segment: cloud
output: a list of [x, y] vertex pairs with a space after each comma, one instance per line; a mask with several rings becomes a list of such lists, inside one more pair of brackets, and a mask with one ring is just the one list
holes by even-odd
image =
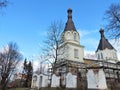
[[95, 53], [95, 51], [85, 50], [84, 53], [84, 58], [97, 60]]
[[88, 30], [82, 29], [78, 29], [78, 31], [80, 35], [80, 44], [86, 47], [84, 48], [87, 50], [94, 50], [94, 52], [97, 48], [99, 42], [99, 38], [98, 35], [99, 34], [98, 30]]
[[95, 53], [95, 51], [85, 50], [84, 53], [85, 55], [89, 54], [94, 55]]
[[83, 37], [89, 34], [89, 32], [84, 30], [78, 30], [78, 32], [80, 35], [80, 37]]
[[99, 40], [97, 40], [93, 38], [84, 38], [86, 39], [82, 39], [81, 42], [82, 45], [85, 46], [85, 49], [90, 50], [94, 50], [95, 51], [96, 50], [98, 46]]
[[88, 30], [82, 29], [78, 29], [78, 33], [79, 33], [81, 38], [91, 34], [98, 33], [98, 30]]

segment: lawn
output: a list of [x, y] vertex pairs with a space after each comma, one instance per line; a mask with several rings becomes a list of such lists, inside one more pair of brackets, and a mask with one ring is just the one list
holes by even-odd
[[7, 89], [10, 90], [29, 90], [26, 88], [10, 88], [12, 89]]
[[[61, 88], [53, 89], [53, 88], [44, 88], [44, 89], [39, 89], [39, 90], [66, 90]], [[12, 88], [7, 90], [30, 90], [30, 89], [27, 88]], [[34, 89], [34, 90], [37, 90], [37, 89]], [[32, 88], [31, 90], [33, 90]]]

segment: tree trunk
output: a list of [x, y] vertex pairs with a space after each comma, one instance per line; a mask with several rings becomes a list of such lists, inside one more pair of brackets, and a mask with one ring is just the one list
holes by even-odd
[[6, 77], [3, 77], [1, 81], [0, 88], [0, 90], [5, 90], [6, 88]]

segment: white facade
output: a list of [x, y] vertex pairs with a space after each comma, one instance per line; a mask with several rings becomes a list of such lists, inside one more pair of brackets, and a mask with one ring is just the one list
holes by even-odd
[[80, 43], [80, 36], [76, 29], [74, 25], [74, 22], [72, 20], [72, 9], [68, 9], [67, 13], [68, 11], [68, 19], [65, 26], [64, 30], [61, 36], [62, 40], [62, 43], [60, 47], [59, 48], [59, 53], [58, 51], [59, 57], [58, 55], [58, 60], [69, 60], [73, 61], [84, 62], [83, 60], [84, 54], [84, 46], [81, 46]]
[[51, 87], [57, 88], [55, 87], [60, 87], [60, 76], [55, 76], [57, 75], [53, 74], [52, 77]]
[[89, 69], [91, 70], [88, 70], [87, 75], [88, 89], [101, 89], [99, 90], [104, 89], [106, 90], [107, 89], [107, 85], [104, 71], [102, 70], [104, 69], [99, 69], [98, 73], [95, 74], [93, 71], [93, 69]]
[[118, 61], [117, 53], [116, 50], [112, 49], [112, 50], [107, 48], [103, 50], [98, 50], [96, 53], [97, 59], [100, 60], [107, 60], [116, 61], [114, 62]]
[[39, 88], [37, 89], [41, 88], [48, 87], [48, 76], [42, 74], [38, 75], [39, 74], [34, 74], [32, 78], [31, 88]]
[[63, 32], [62, 37], [62, 44], [60, 48], [59, 49], [59, 53], [61, 53], [61, 56], [58, 57], [60, 61], [62, 59], [74, 61], [85, 62], [83, 61], [84, 53], [84, 46], [81, 46], [79, 43], [79, 38], [80, 40], [79, 33], [76, 31], [74, 31], [70, 30], [72, 31], [67, 31]]
[[64, 43], [69, 42], [74, 43], [79, 45], [79, 43], [80, 37], [78, 32], [71, 30], [70, 31], [66, 31], [62, 33], [62, 42]]
[[99, 29], [101, 30], [99, 31], [101, 36], [101, 38], [99, 42], [98, 49], [97, 47], [96, 55], [98, 60], [101, 60], [109, 62], [118, 62], [117, 52], [114, 48], [105, 37], [104, 34], [104, 30], [103, 29]]
[[77, 88], [77, 76], [72, 74], [71, 72], [68, 72], [66, 76], [66, 88]]

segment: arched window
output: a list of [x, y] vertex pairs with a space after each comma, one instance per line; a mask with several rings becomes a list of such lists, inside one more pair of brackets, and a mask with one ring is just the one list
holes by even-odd
[[70, 39], [70, 32], [67, 33], [67, 38]]
[[34, 81], [37, 81], [37, 76], [35, 76], [33, 77]]
[[100, 61], [100, 55], [98, 53], [98, 58]]
[[103, 54], [101, 52], [101, 59], [103, 59]]
[[74, 34], [74, 40], [76, 40], [77, 39], [76, 34], [75, 32]]

